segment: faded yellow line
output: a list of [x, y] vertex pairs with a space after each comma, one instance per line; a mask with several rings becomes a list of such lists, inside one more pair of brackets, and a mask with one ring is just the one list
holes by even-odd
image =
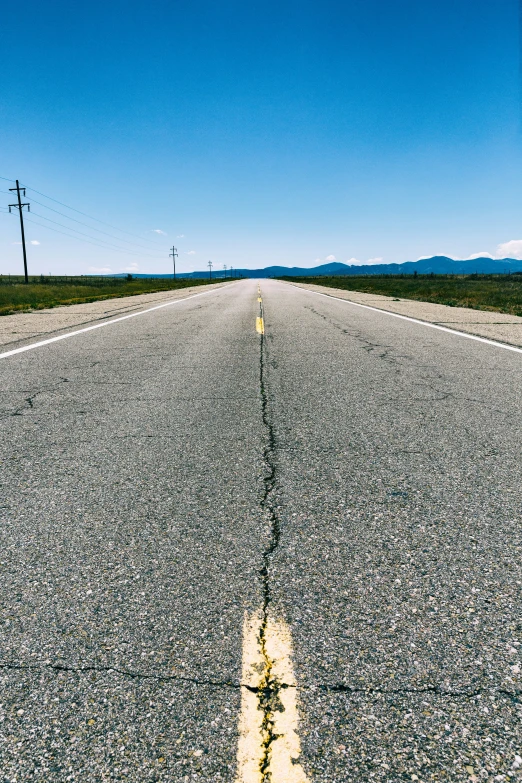
[[263, 759], [263, 733], [262, 729], [263, 713], [259, 708], [259, 701], [257, 693], [248, 689], [259, 687], [265, 665], [259, 642], [259, 631], [262, 620], [261, 616], [245, 614], [243, 630], [242, 673], [241, 686], [241, 711], [239, 721], [239, 738], [238, 742], [236, 783], [261, 783], [262, 779], [261, 766]]
[[[298, 713], [296, 680], [293, 672], [291, 635], [288, 626], [282, 621], [269, 620], [264, 624], [261, 613], [245, 616], [243, 635], [243, 655], [242, 678], [242, 690], [241, 713], [239, 723], [239, 735], [236, 783], [260, 783], [268, 778], [272, 783], [310, 783], [299, 761], [301, 751], [298, 733]], [[272, 688], [277, 688], [277, 709], [265, 715], [261, 705], [259, 692], [253, 692], [247, 688], [265, 689], [269, 680]], [[265, 653], [260, 636], [263, 627]], [[267, 721], [271, 728], [271, 736], [267, 736]]]
[[262, 299], [259, 295], [258, 300], [259, 303], [263, 302], [262, 301]]
[[256, 329], [257, 333], [264, 335], [264, 321], [262, 317], [257, 317], [256, 320]]

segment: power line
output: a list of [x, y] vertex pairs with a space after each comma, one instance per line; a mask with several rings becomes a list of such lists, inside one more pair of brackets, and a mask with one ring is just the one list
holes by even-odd
[[127, 234], [146, 241], [153, 242], [153, 240], [139, 236], [127, 231], [114, 226], [113, 225], [99, 219], [91, 216], [66, 204], [32, 188], [27, 185], [27, 189], [28, 189], [54, 202], [59, 204], [64, 207], [95, 221], [112, 228], [123, 233]]
[[[88, 239], [84, 239], [80, 238], [68, 233], [58, 230], [34, 220], [32, 217], [31, 219], [25, 218], [30, 222], [45, 228], [48, 230], [65, 235], [78, 241], [85, 242], [96, 246], [101, 248], [105, 250], [113, 248], [109, 248], [105, 245], [102, 245], [97, 242], [92, 241]], [[129, 250], [114, 248], [114, 250], [125, 254], [130, 255], [142, 256], [144, 254], [139, 254]]]
[[115, 239], [120, 242], [124, 242], [132, 245], [136, 247], [143, 247], [146, 251], [151, 249], [144, 246], [139, 245], [131, 240], [127, 240], [113, 235], [109, 233], [78, 220], [74, 218], [70, 217], [64, 213], [54, 209], [34, 199], [32, 199], [33, 202], [38, 204], [43, 207], [60, 215], [71, 221], [72, 221]]
[[[142, 240], [150, 242], [154, 245], [154, 240], [140, 236], [126, 230], [121, 229], [81, 211], [74, 208], [35, 189], [29, 186], [25, 186], [25, 189], [27, 189], [68, 209], [84, 216], [92, 220], [112, 228], [117, 231], [121, 232]], [[0, 176], [0, 179], [10, 182], [14, 180]], [[51, 210], [52, 208], [42, 205]], [[67, 218], [73, 220], [73, 218]], [[126, 241], [125, 239], [120, 241]]]
[[[38, 201], [32, 200], [36, 203], [43, 207], [59, 214], [69, 220], [71, 220], [115, 239], [120, 242], [128, 243], [136, 247], [141, 247], [146, 251], [151, 249], [132, 242], [132, 241], [116, 237], [95, 227], [92, 227], [82, 221], [70, 217]], [[36, 214], [43, 219], [61, 226], [77, 233], [83, 234], [83, 235], [100, 242], [104, 242], [110, 247], [114, 247], [111, 243], [106, 243], [107, 240], [100, 239], [81, 232], [76, 229], [62, 224], [52, 220], [42, 215], [38, 215], [38, 213], [32, 213]], [[124, 248], [119, 248], [123, 251], [131, 253], [133, 252]], [[5, 210], [6, 213], [11, 210], [6, 210], [4, 207], [0, 207], [0, 210]], [[0, 190], [0, 192], [10, 194], [10, 191], [6, 191]], [[136, 255], [145, 255], [142, 253], [136, 253]], [[152, 257], [156, 257], [149, 254]], [[161, 256], [157, 256], [158, 259]]]
[[[105, 244], [107, 248], [115, 249], [135, 255], [143, 256], [144, 255], [155, 258], [160, 258], [160, 256], [154, 256], [149, 253], [143, 253], [137, 252], [123, 248], [119, 248], [111, 243], [109, 243], [105, 240], [96, 238], [94, 238], [95, 240]], [[53, 220], [34, 212], [32, 214], [38, 217], [68, 230], [73, 231], [86, 237], [93, 239], [90, 235]]]
[[[162, 256], [150, 253], [151, 248], [112, 234], [75, 218], [35, 199], [31, 199], [38, 205], [61, 216], [67, 220], [81, 225], [118, 242], [119, 246], [102, 238], [58, 222], [38, 213], [32, 213], [46, 223], [42, 223], [32, 217], [27, 219], [33, 224], [76, 240], [87, 243], [100, 248], [135, 256], [145, 256], [158, 259]], [[20, 186], [19, 181], [15, 180], [18, 187], [7, 190], [0, 190], [0, 192], [9, 193], [15, 190], [24, 192], [24, 197], [27, 189], [67, 209], [112, 229], [147, 242], [158, 248], [157, 242], [153, 240], [122, 229], [90, 215], [29, 186]], [[22, 233], [23, 234], [23, 222], [22, 209], [29, 204], [10, 205], [9, 206], [19, 208]], [[171, 255], [173, 259], [174, 279], [176, 275], [176, 265], [177, 249], [173, 246]], [[27, 278], [27, 263], [25, 245], [25, 237], [23, 236], [24, 264]], [[0, 180], [12, 183], [12, 179], [0, 176]], [[47, 222], [66, 230], [65, 231], [50, 227]], [[1, 205], [0, 212], [7, 214], [7, 210]], [[121, 247], [121, 243], [129, 244], [131, 248]], [[210, 277], [212, 272], [212, 265], [208, 264]], [[137, 249], [142, 248], [145, 252]]]

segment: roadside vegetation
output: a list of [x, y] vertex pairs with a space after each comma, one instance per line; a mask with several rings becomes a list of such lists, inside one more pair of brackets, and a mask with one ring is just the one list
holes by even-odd
[[522, 273], [507, 275], [489, 275], [483, 274], [461, 275], [399, 275], [333, 276], [287, 277], [281, 278], [292, 282], [302, 282], [340, 289], [436, 303], [451, 306], [458, 306], [507, 313], [522, 317]]
[[47, 276], [29, 277], [29, 284], [25, 284], [23, 277], [0, 275], [0, 316], [22, 311], [36, 310], [58, 306], [90, 302], [106, 299], [172, 290], [176, 290], [194, 286], [199, 286], [223, 281], [219, 278], [207, 279], [176, 279], [152, 278], [148, 279], [127, 277], [120, 278], [110, 277], [65, 277]]

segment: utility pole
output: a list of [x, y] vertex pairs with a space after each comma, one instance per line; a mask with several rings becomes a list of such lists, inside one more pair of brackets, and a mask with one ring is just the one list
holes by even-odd
[[226, 264], [223, 265], [224, 273], [224, 277], [226, 280], [226, 272], [227, 268]]
[[212, 266], [213, 266], [211, 261], [209, 260], [208, 264], [209, 272], [209, 278], [211, 281], [212, 277]]
[[18, 179], [16, 182], [16, 187], [8, 189], [12, 192], [16, 191], [18, 200], [17, 204], [9, 204], [9, 211], [11, 214], [11, 208], [18, 208], [20, 218], [21, 234], [23, 250], [24, 267], [25, 283], [28, 284], [28, 275], [27, 260], [24, 228], [23, 215], [23, 207], [27, 207], [30, 212], [30, 204], [21, 202], [20, 190], [24, 191], [22, 196], [26, 197], [26, 193], [25, 188], [20, 188]]
[[176, 279], [176, 258], [178, 255], [177, 250], [173, 245], [172, 250], [172, 252], [168, 256], [173, 258], [173, 279]]

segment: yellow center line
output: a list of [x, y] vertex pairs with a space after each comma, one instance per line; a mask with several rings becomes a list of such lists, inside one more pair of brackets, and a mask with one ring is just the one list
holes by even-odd
[[[271, 619], [264, 623], [261, 613], [246, 614], [244, 620], [241, 712], [239, 720], [239, 734], [236, 783], [261, 783], [268, 778], [274, 783], [309, 783], [309, 779], [299, 761], [301, 753], [299, 734], [299, 711], [297, 685], [292, 663], [292, 644], [290, 630], [284, 621]], [[268, 685], [277, 692], [273, 707], [264, 715], [259, 691]], [[264, 626], [264, 652], [260, 636], [262, 626]], [[263, 773], [262, 767], [267, 764]]]
[[264, 335], [264, 322], [263, 313], [262, 298], [261, 293], [260, 286], [258, 283], [258, 296], [257, 300], [260, 306], [259, 310], [260, 314], [256, 319], [256, 330], [258, 334]]

